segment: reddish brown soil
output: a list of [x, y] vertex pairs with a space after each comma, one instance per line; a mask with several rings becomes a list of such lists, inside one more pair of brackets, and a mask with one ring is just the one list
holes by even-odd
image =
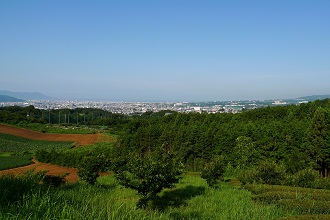
[[[64, 141], [75, 142], [79, 146], [91, 144], [98, 142], [112, 142], [116, 140], [114, 138], [105, 134], [51, 134], [43, 133], [22, 128], [19, 128], [7, 125], [0, 124], [0, 133], [4, 133], [21, 137], [36, 140], [59, 141]], [[78, 180], [77, 169], [73, 168], [68, 168], [60, 166], [43, 163], [33, 160], [33, 164], [17, 168], [9, 169], [0, 171], [0, 175], [7, 174], [11, 173], [15, 175], [18, 175], [32, 169], [36, 172], [46, 170], [48, 175], [60, 175], [64, 174], [69, 173], [65, 178], [68, 182], [75, 182]], [[100, 175], [108, 175], [111, 173], [104, 173]]]
[[25, 138], [36, 140], [58, 141], [63, 141], [74, 142], [79, 146], [91, 144], [98, 142], [100, 138], [100, 134], [57, 134], [43, 133], [26, 129], [22, 128], [13, 127], [8, 125], [0, 124], [0, 133], [3, 133], [18, 136]]
[[17, 168], [16, 168], [5, 170], [0, 171], [0, 175], [12, 173], [12, 174], [17, 175], [21, 174], [29, 170], [34, 169], [35, 169], [34, 172], [42, 171], [44, 170], [48, 170], [47, 174], [50, 175], [60, 175], [64, 174], [69, 173], [65, 178], [68, 182], [75, 182], [78, 180], [77, 169], [73, 168], [68, 168], [56, 165], [54, 165], [43, 163], [33, 160], [34, 164], [29, 165]]

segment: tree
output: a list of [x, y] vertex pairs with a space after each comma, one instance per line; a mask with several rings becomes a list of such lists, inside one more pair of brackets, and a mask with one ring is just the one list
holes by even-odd
[[117, 165], [115, 169], [116, 177], [122, 186], [136, 190], [141, 197], [137, 205], [139, 207], [146, 207], [149, 201], [157, 197], [157, 194], [161, 192], [165, 188], [172, 188], [179, 180], [179, 176], [183, 171], [183, 167], [181, 163], [175, 160], [173, 153], [163, 147], [158, 147], [155, 151], [144, 154], [131, 154], [127, 159], [126, 157], [126, 162]]
[[236, 139], [236, 145], [234, 148], [233, 157], [234, 161], [232, 162], [238, 167], [242, 167], [240, 168], [246, 167], [251, 165], [255, 162], [256, 152], [254, 144], [252, 141], [251, 137], [241, 136]]
[[210, 162], [206, 163], [201, 173], [201, 177], [207, 181], [208, 185], [212, 187], [218, 182], [220, 178], [222, 178], [225, 171], [226, 164], [223, 156], [218, 156], [211, 160]]
[[316, 162], [318, 164], [321, 171], [322, 175], [327, 176], [327, 172], [329, 168], [330, 164], [330, 114], [329, 110], [319, 107], [315, 112], [309, 129], [307, 134], [308, 144], [308, 152], [311, 156]]
[[110, 166], [110, 162], [102, 154], [98, 156], [89, 156], [85, 157], [83, 162], [80, 167], [78, 173], [78, 175], [80, 179], [85, 181], [90, 184], [93, 185], [95, 184], [97, 179], [99, 176], [99, 172], [104, 171]]

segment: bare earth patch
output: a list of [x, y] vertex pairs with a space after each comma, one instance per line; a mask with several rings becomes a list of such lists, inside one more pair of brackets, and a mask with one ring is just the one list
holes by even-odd
[[64, 174], [69, 173], [65, 178], [68, 182], [75, 182], [78, 180], [77, 169], [73, 168], [68, 168], [56, 165], [48, 164], [39, 162], [35, 160], [33, 160], [33, 164], [17, 168], [16, 168], [5, 170], [0, 171], [0, 176], [4, 174], [8, 174], [13, 173], [11, 174], [17, 175], [21, 174], [29, 170], [34, 169], [34, 173], [35, 172], [46, 170], [48, 171], [47, 174], [55, 176]]
[[[87, 145], [92, 144], [98, 142], [112, 142], [116, 139], [108, 135], [104, 134], [51, 134], [43, 133], [22, 128], [13, 127], [8, 125], [0, 124], [0, 133], [3, 133], [21, 137], [35, 140], [58, 141], [62, 141], [75, 142], [79, 146]], [[15, 175], [18, 175], [32, 169], [36, 172], [46, 170], [48, 175], [60, 175], [64, 174], [69, 173], [65, 178], [68, 182], [75, 182], [78, 180], [77, 169], [73, 168], [68, 168], [56, 165], [49, 164], [43, 163], [33, 160], [33, 164], [21, 167], [5, 170], [0, 171], [0, 175], [7, 174], [11, 173]]]
[[8, 125], [0, 124], [0, 133], [3, 133], [18, 136], [25, 138], [36, 140], [58, 141], [63, 141], [74, 142], [79, 146], [91, 144], [98, 142], [100, 138], [100, 134], [53, 134], [43, 133], [26, 129], [22, 128], [13, 127]]

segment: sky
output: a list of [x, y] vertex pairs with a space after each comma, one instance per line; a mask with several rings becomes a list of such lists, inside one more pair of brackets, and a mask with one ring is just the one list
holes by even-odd
[[295, 98], [300, 96], [330, 94], [330, 0], [276, 0], [272, 1], [250, 0], [138, 0], [113, 0], [58, 0], [54, 1], [34, 0], [0, 0], [0, 90], [7, 90], [15, 92], [40, 92], [46, 95], [68, 100], [141, 101], [204, 101], [253, 100]]

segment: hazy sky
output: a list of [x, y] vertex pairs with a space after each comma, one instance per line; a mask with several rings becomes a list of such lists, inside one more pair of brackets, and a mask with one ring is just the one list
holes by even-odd
[[41, 0], [0, 0], [0, 90], [7, 90], [19, 92], [41, 92], [47, 95], [63, 99], [105, 100], [116, 101], [200, 101], [291, 98], [308, 95], [321, 94], [330, 94], [330, 0], [271, 0], [267, 1], [207, 0], [131, 0], [102, 1], [60, 0], [49, 1]]

